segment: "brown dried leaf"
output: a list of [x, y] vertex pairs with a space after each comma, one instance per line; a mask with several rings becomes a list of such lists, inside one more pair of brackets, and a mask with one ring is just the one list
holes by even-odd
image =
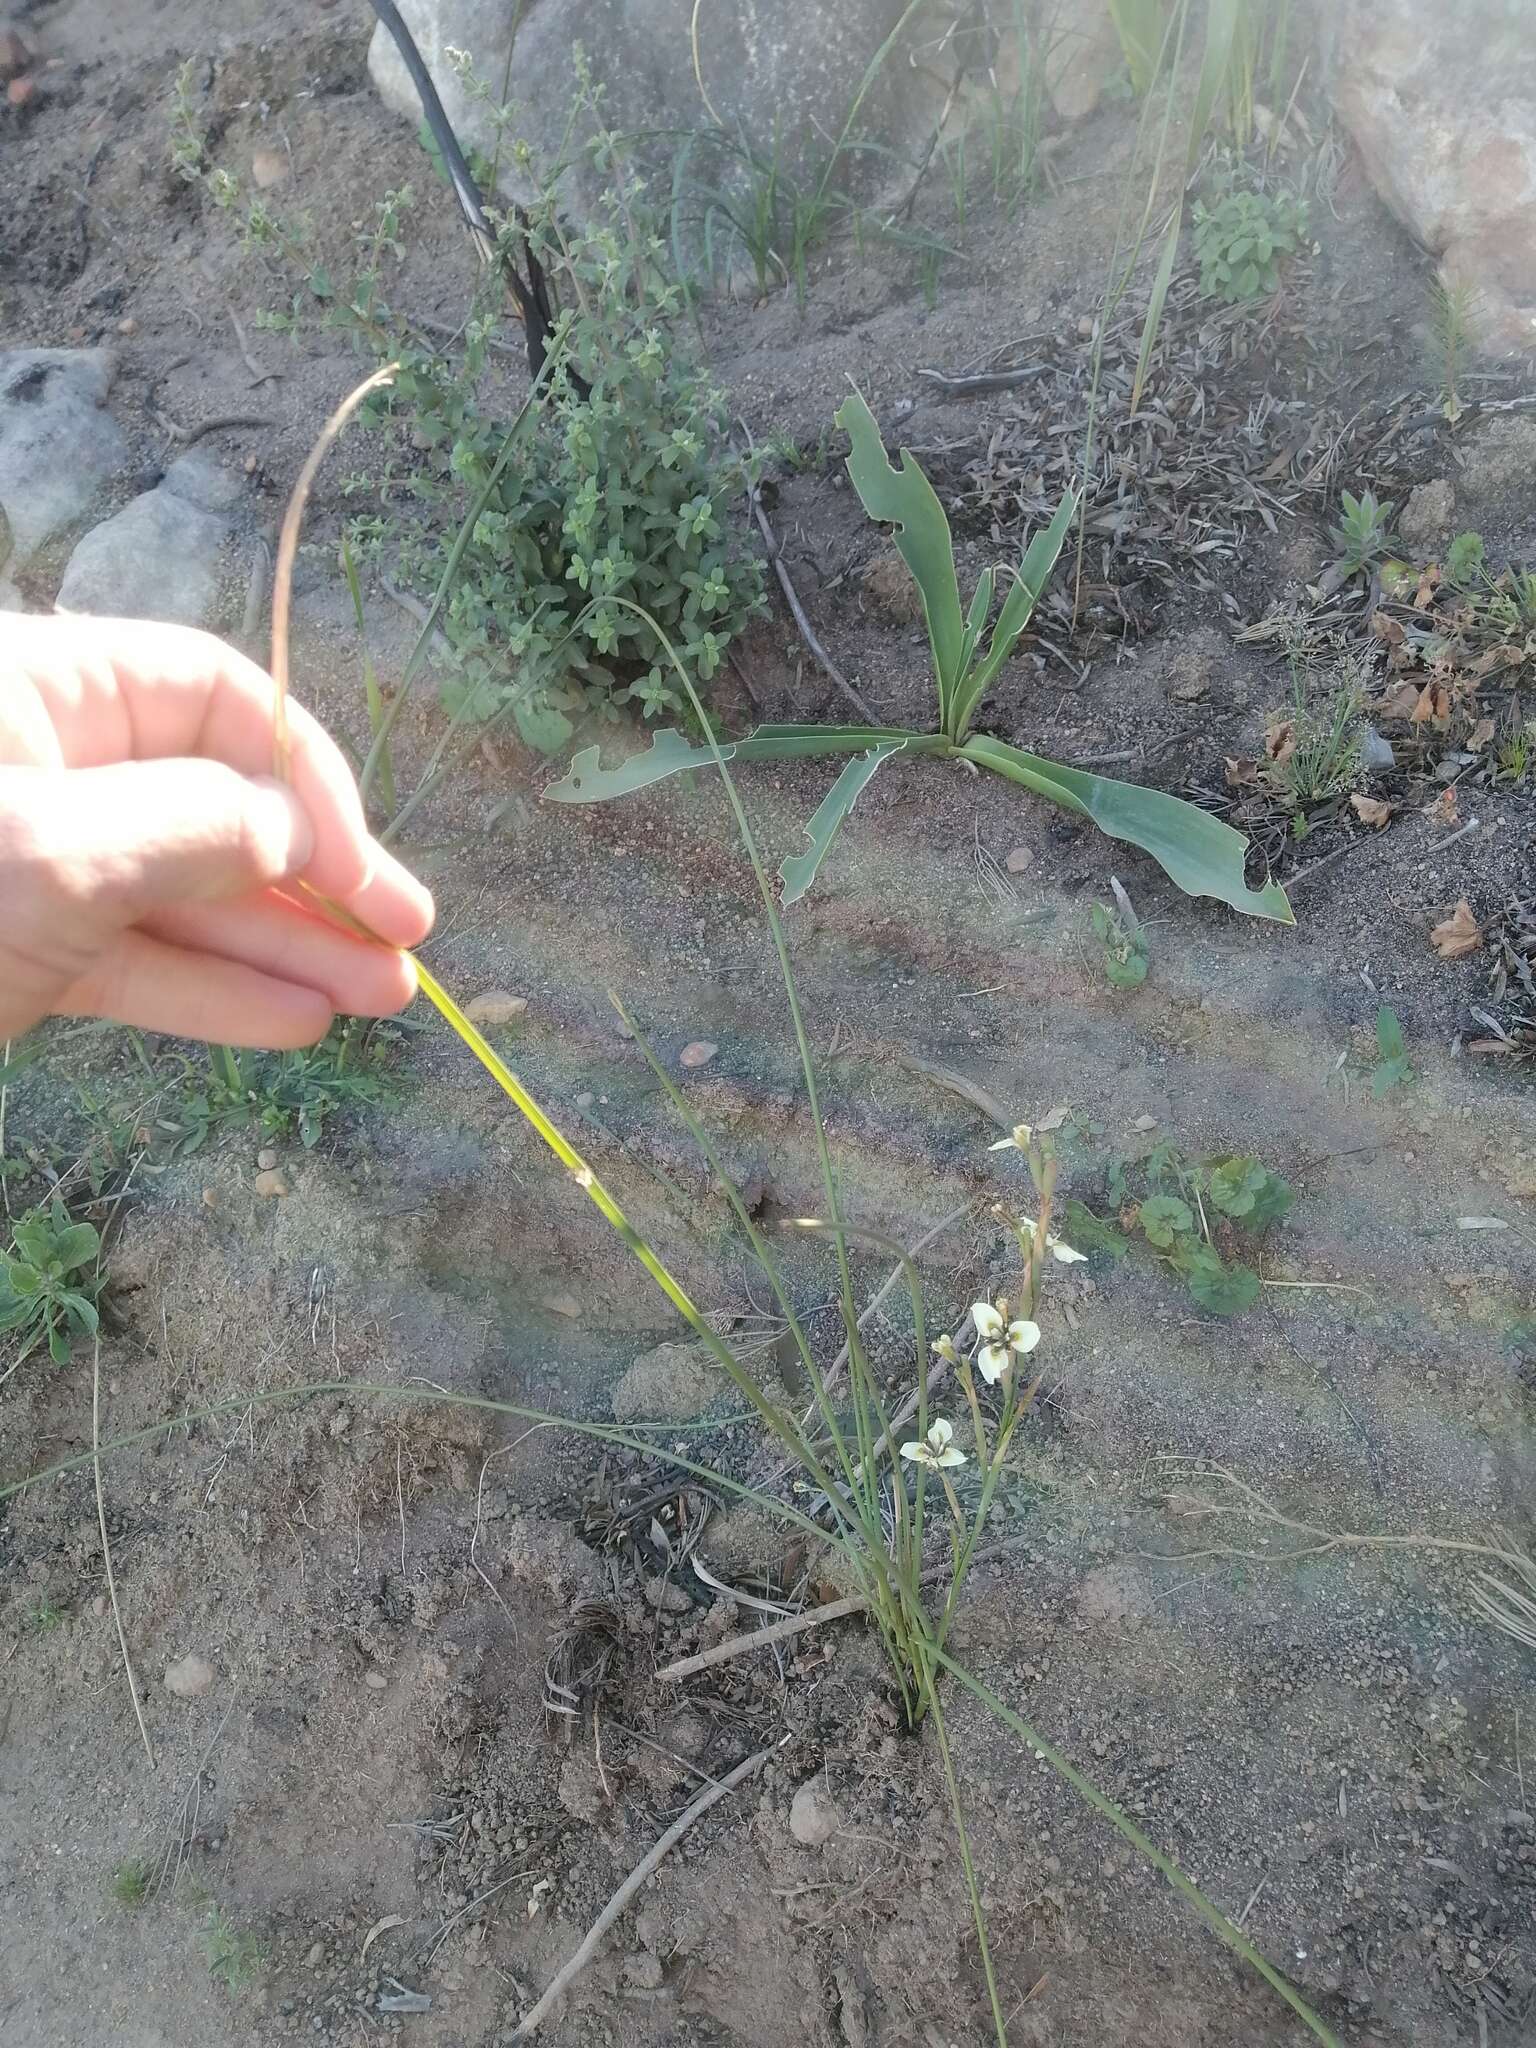
[[1287, 761], [1295, 751], [1294, 721], [1287, 719], [1272, 721], [1265, 734], [1265, 755], [1273, 764], [1280, 765]]
[[1449, 960], [1457, 959], [1479, 950], [1482, 944], [1482, 933], [1467, 901], [1464, 897], [1457, 904], [1452, 915], [1434, 927], [1430, 934], [1431, 944], [1442, 959]]
[[1416, 724], [1431, 722], [1442, 728], [1448, 726], [1450, 713], [1449, 696], [1443, 681], [1435, 677], [1419, 693], [1409, 719]]
[[1238, 789], [1256, 784], [1258, 775], [1258, 763], [1254, 759], [1225, 757], [1224, 780], [1227, 788]]
[[1448, 787], [1434, 802], [1424, 808], [1424, 814], [1438, 826], [1452, 826], [1459, 822], [1459, 799], [1455, 787]]
[[1480, 751], [1491, 743], [1495, 737], [1496, 725], [1493, 719], [1485, 717], [1477, 722], [1468, 736], [1466, 745], [1470, 751]]
[[1514, 1040], [1494, 1038], [1484, 1038], [1467, 1042], [1464, 1048], [1467, 1052], [1484, 1055], [1508, 1055], [1517, 1054], [1521, 1048]]
[[1415, 608], [1425, 609], [1441, 580], [1441, 572], [1438, 565], [1431, 563], [1421, 573], [1413, 601]]
[[1406, 637], [1402, 624], [1387, 614], [1378, 610], [1372, 615], [1371, 627], [1376, 637], [1389, 646], [1396, 648], [1404, 643]]
[[1411, 718], [1419, 699], [1420, 692], [1418, 686], [1407, 680], [1393, 686], [1383, 697], [1377, 707], [1379, 715], [1385, 718], [1406, 720]]
[[1350, 795], [1351, 806], [1364, 824], [1381, 829], [1398, 810], [1396, 803], [1375, 799], [1358, 793]]

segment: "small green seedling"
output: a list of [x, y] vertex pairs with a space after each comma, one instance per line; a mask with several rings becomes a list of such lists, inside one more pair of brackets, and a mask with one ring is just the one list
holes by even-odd
[[1078, 1245], [1122, 1258], [1138, 1236], [1182, 1279], [1193, 1301], [1212, 1312], [1231, 1316], [1253, 1305], [1262, 1287], [1256, 1267], [1240, 1256], [1288, 1213], [1294, 1198], [1289, 1184], [1249, 1154], [1194, 1160], [1166, 1140], [1140, 1161], [1117, 1159], [1109, 1169], [1109, 1194], [1119, 1211], [1118, 1225], [1073, 1202], [1064, 1210], [1064, 1224]]
[[151, 1865], [143, 1859], [133, 1858], [120, 1863], [114, 1871], [110, 1888], [112, 1898], [123, 1907], [136, 1908], [144, 1904], [149, 1894], [153, 1873]]
[[1472, 529], [1457, 534], [1446, 550], [1443, 567], [1447, 579], [1459, 590], [1470, 590], [1486, 578], [1486, 549], [1481, 535]]
[[1393, 539], [1390, 523], [1395, 503], [1379, 501], [1369, 489], [1357, 497], [1346, 489], [1341, 494], [1341, 523], [1330, 528], [1330, 537], [1339, 552], [1333, 565], [1334, 573], [1342, 580], [1369, 569], [1385, 555]]
[[68, 1363], [72, 1337], [95, 1335], [99, 1319], [95, 1303], [104, 1279], [97, 1269], [101, 1238], [92, 1224], [73, 1222], [57, 1195], [47, 1207], [40, 1206], [15, 1224], [12, 1251], [0, 1259], [0, 1332], [19, 1331], [23, 1343], [17, 1364], [45, 1337], [54, 1363]]
[[1275, 883], [1254, 891], [1245, 881], [1246, 838], [1211, 815], [1164, 792], [1073, 769], [971, 729], [983, 701], [1019, 642], [1056, 563], [1077, 509], [1077, 492], [1068, 489], [1048, 526], [1036, 533], [1007, 580], [1007, 592], [992, 624], [999, 571], [985, 568], [968, 607], [962, 610], [949, 523], [938, 496], [910, 450], [893, 468], [869, 406], [855, 393], [835, 416], [850, 438], [847, 470], [868, 515], [895, 528], [895, 545], [918, 587], [929, 637], [936, 688], [938, 731], [929, 733], [872, 726], [770, 725], [715, 748], [691, 745], [674, 729], [658, 732], [648, 753], [604, 770], [596, 746], [579, 751], [566, 775], [544, 792], [555, 802], [588, 803], [627, 795], [675, 774], [724, 762], [847, 754], [848, 762], [806, 827], [808, 849], [786, 860], [779, 873], [786, 905], [807, 892], [841, 824], [876, 771], [894, 755], [959, 760], [1025, 787], [1151, 854], [1186, 894], [1214, 896], [1246, 914], [1293, 923], [1285, 892]]
[[212, 1907], [198, 1938], [210, 1973], [233, 1996], [238, 1997], [251, 1987], [265, 1957], [265, 1944], [252, 1934], [240, 1930], [220, 1907]]
[[1091, 910], [1092, 931], [1100, 946], [1105, 976], [1113, 987], [1133, 988], [1144, 982], [1148, 969], [1148, 952], [1144, 930], [1139, 923], [1133, 924], [1118, 911], [1096, 901]]
[[175, 1156], [191, 1156], [212, 1137], [232, 1129], [253, 1129], [264, 1139], [296, 1135], [307, 1150], [318, 1144], [328, 1118], [344, 1108], [379, 1105], [390, 1098], [392, 1084], [385, 1065], [398, 1041], [394, 1029], [349, 1019], [337, 1024], [318, 1046], [277, 1054], [221, 1046], [210, 1049], [208, 1073], [196, 1081], [190, 1077], [180, 1101], [168, 1101], [158, 1122]]
[[44, 1597], [27, 1614], [27, 1626], [34, 1635], [44, 1636], [53, 1634], [63, 1625], [67, 1618], [66, 1610], [48, 1597]]
[[1375, 1030], [1378, 1057], [1372, 1070], [1372, 1096], [1379, 1101], [1394, 1088], [1412, 1081], [1415, 1077], [1415, 1071], [1407, 1052], [1400, 1021], [1392, 1009], [1384, 1003], [1377, 1011]]
[[1289, 192], [1263, 193], [1236, 189], [1209, 205], [1197, 199], [1193, 208], [1193, 245], [1200, 264], [1201, 295], [1229, 304], [1247, 303], [1272, 293], [1279, 287], [1282, 262], [1297, 251], [1305, 233], [1307, 214], [1305, 203]]

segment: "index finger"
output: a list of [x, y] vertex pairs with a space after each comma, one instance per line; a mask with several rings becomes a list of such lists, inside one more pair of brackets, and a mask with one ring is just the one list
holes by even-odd
[[[249, 776], [269, 776], [273, 769], [275, 685], [258, 665], [212, 635], [193, 628], [132, 620], [16, 618], [8, 650], [45, 704], [66, 766], [99, 766], [125, 760], [195, 755], [219, 761]], [[304, 877], [317, 891], [357, 910], [382, 939], [412, 946], [431, 928], [431, 895], [370, 835], [357, 788], [345, 758], [317, 720], [297, 703], [288, 704], [292, 788], [315, 826], [315, 851]]]

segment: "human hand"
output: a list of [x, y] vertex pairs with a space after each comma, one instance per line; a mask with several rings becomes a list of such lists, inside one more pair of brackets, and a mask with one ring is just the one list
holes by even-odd
[[[146, 1029], [240, 1045], [294, 1048], [322, 1038], [336, 1010], [376, 1016], [403, 1008], [416, 991], [414, 965], [394, 948], [418, 944], [434, 920], [431, 894], [370, 836], [353, 777], [340, 751], [310, 714], [290, 704], [292, 791], [271, 779], [275, 687], [257, 665], [205, 632], [148, 622], [0, 614], [0, 1041], [17, 1035], [47, 1014], [91, 1015]], [[377, 946], [344, 931], [301, 900], [299, 880], [345, 908], [387, 943]]]

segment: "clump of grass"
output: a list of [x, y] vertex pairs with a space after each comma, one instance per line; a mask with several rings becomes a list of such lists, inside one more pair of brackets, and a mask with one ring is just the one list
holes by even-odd
[[1347, 675], [1331, 690], [1320, 712], [1304, 703], [1299, 672], [1290, 714], [1272, 723], [1266, 743], [1267, 762], [1262, 772], [1266, 785], [1286, 806], [1300, 816], [1345, 794], [1358, 777], [1365, 721], [1360, 683], [1354, 672]]
[[240, 1929], [223, 1909], [216, 1905], [211, 1908], [198, 1936], [199, 1945], [210, 1973], [232, 1997], [240, 1997], [253, 1985], [266, 1955], [266, 1945], [251, 1932]]
[[206, 1072], [188, 1068], [179, 1089], [166, 1096], [156, 1120], [173, 1156], [191, 1156], [213, 1138], [235, 1130], [249, 1130], [264, 1140], [296, 1137], [307, 1150], [318, 1144], [328, 1120], [346, 1110], [381, 1106], [396, 1098], [399, 1089], [390, 1067], [401, 1038], [400, 1025], [352, 1018], [339, 1021], [318, 1045], [280, 1054], [221, 1046], [210, 1047]]
[[62, 1627], [67, 1618], [66, 1610], [46, 1596], [32, 1607], [26, 1617], [26, 1625], [30, 1633], [37, 1636], [49, 1636]]
[[110, 1893], [115, 1902], [127, 1908], [137, 1908], [145, 1903], [149, 1895], [154, 1875], [153, 1865], [141, 1858], [131, 1858], [119, 1864], [114, 1871], [110, 1887]]

